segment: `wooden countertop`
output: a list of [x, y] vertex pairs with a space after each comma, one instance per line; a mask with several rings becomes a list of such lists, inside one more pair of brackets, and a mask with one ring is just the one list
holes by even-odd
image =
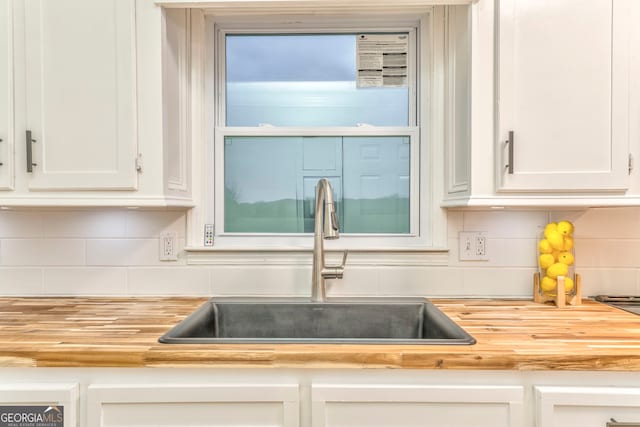
[[476, 345], [468, 346], [309, 345], [305, 344], [271, 345], [180, 345], [158, 344], [158, 338], [204, 302], [207, 298], [0, 298], [0, 367], [255, 367], [342, 368], [355, 367], [378, 368], [538, 370], [597, 370], [640, 371], [640, 317], [593, 301], [585, 301], [583, 305], [561, 309], [528, 301], [500, 300], [430, 300], [478, 340]]

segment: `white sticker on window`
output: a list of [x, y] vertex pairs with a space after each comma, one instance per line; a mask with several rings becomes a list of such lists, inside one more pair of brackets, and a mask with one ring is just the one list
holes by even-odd
[[408, 34], [358, 34], [357, 39], [357, 88], [378, 87], [407, 87], [408, 39]]

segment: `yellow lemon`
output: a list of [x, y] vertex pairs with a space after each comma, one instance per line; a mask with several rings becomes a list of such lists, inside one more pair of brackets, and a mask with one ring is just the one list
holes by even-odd
[[553, 255], [551, 254], [543, 254], [539, 256], [539, 264], [541, 268], [546, 270], [550, 266], [555, 263], [555, 259]]
[[557, 225], [555, 222], [551, 222], [545, 226], [544, 233], [543, 233], [546, 239], [548, 237], [548, 233], [557, 231]]
[[565, 293], [569, 293], [573, 290], [574, 286], [574, 282], [571, 278], [567, 277], [565, 277], [564, 284], [565, 289]]
[[548, 276], [546, 276], [541, 279], [540, 284], [540, 289], [544, 292], [551, 292], [555, 290], [557, 286], [557, 280]]
[[550, 244], [546, 239], [542, 239], [539, 243], [538, 247], [541, 254], [550, 254], [553, 250], [553, 249]]
[[547, 276], [548, 276], [555, 279], [559, 276], [566, 276], [568, 273], [568, 267], [566, 264], [560, 263], [553, 263], [546, 271]]
[[557, 231], [564, 236], [571, 236], [574, 230], [574, 227], [572, 223], [568, 221], [561, 221], [557, 223]]
[[564, 247], [564, 241], [563, 237], [559, 232], [555, 231], [550, 231], [546, 236], [546, 240], [550, 243], [551, 247], [556, 250], [562, 250]]
[[572, 265], [574, 262], [574, 256], [569, 252], [561, 252], [557, 258], [558, 262], [568, 265]]
[[564, 243], [563, 250], [566, 251], [570, 251], [574, 246], [574, 242], [573, 238], [569, 236], [565, 236], [564, 239]]
[[560, 251], [554, 250], [552, 252], [553, 257], [554, 255], [554, 260], [556, 260], [557, 261], [559, 257], [560, 253]]

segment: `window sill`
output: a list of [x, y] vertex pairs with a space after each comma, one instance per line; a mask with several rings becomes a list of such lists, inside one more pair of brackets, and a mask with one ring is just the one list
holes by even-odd
[[[290, 247], [189, 247], [185, 248], [187, 264], [194, 265], [268, 265], [291, 266], [312, 265], [312, 248]], [[447, 266], [449, 259], [449, 250], [442, 248], [387, 248], [349, 249], [347, 265], [358, 266]], [[342, 256], [342, 250], [325, 250], [326, 259], [328, 264], [339, 264]]]

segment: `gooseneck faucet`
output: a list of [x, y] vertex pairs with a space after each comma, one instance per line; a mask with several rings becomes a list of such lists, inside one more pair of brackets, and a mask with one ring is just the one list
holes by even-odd
[[328, 179], [322, 177], [318, 182], [316, 187], [314, 243], [312, 277], [312, 293], [311, 300], [314, 302], [325, 302], [326, 298], [325, 279], [342, 279], [348, 251], [344, 251], [341, 265], [335, 266], [326, 266], [324, 254], [323, 239], [339, 239], [339, 227], [338, 216], [335, 207], [333, 189]]

